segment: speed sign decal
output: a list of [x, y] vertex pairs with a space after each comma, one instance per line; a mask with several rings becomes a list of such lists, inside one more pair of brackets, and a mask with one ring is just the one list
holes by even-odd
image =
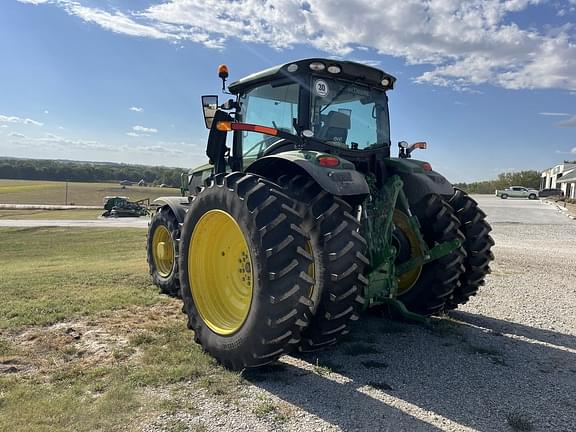
[[314, 92], [317, 96], [321, 97], [325, 97], [329, 95], [329, 90], [327, 82], [323, 80], [320, 79], [315, 81], [314, 86]]

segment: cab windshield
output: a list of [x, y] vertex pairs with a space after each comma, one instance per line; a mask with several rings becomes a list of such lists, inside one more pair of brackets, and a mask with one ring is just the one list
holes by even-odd
[[352, 82], [340, 81], [325, 78], [313, 77], [311, 85], [311, 120], [312, 130], [316, 138], [330, 144], [340, 147], [352, 149], [364, 149], [381, 145], [390, 145], [390, 139], [387, 100], [385, 92]]
[[[240, 97], [242, 122], [272, 127], [292, 134], [296, 133], [293, 125], [298, 115], [298, 105], [299, 85], [294, 83], [271, 83], [252, 89]], [[245, 158], [258, 158], [266, 148], [278, 141], [277, 137], [251, 132], [242, 132], [242, 141], [243, 154]]]

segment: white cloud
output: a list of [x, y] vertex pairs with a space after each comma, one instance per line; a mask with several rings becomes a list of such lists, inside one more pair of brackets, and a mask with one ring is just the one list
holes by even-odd
[[574, 154], [576, 154], [576, 147], [575, 147], [571, 149], [571, 153]]
[[545, 0], [408, 0], [392, 2], [369, 0], [220, 0], [162, 0], [146, 9], [130, 11], [83, 6], [80, 0], [49, 0], [70, 14], [114, 32], [134, 36], [175, 41], [191, 41], [215, 48], [223, 48], [229, 39], [238, 39], [244, 42], [265, 44], [277, 49], [288, 49], [304, 43], [332, 55], [353, 57], [357, 54], [366, 55], [369, 48], [380, 54], [403, 58], [407, 63], [428, 65], [428, 70], [417, 77], [417, 81], [460, 89], [487, 83], [511, 89], [558, 88], [576, 91], [576, 46], [572, 24], [557, 28], [544, 22], [538, 27], [514, 22], [515, 14], [530, 8], [549, 8], [555, 6]]
[[18, 2], [26, 4], [31, 4], [36, 5], [46, 3], [50, 0], [17, 0]]
[[97, 24], [106, 29], [118, 33], [134, 36], [147, 37], [157, 39], [178, 39], [177, 35], [164, 32], [155, 27], [150, 25], [140, 24], [127, 15], [119, 11], [109, 12], [100, 9], [83, 6], [77, 2], [69, 0], [56, 0], [56, 3], [62, 6], [69, 14], [77, 16], [86, 22]]
[[48, 148], [53, 149], [71, 151], [77, 150], [90, 151], [100, 150], [101, 151], [117, 151], [117, 147], [113, 146], [104, 145], [94, 140], [88, 140], [73, 138], [67, 138], [50, 133], [45, 133], [44, 135], [37, 137], [30, 137], [17, 133], [12, 133], [8, 135], [11, 138], [10, 143], [15, 145], [24, 146], [28, 148], [35, 148], [33, 147], [44, 149]]
[[49, 114], [49, 111], [48, 110], [44, 110], [44, 114]]
[[39, 127], [43, 126], [43, 123], [27, 118], [23, 118], [15, 116], [12, 116], [0, 115], [0, 123], [8, 123], [23, 124], [28, 125], [39, 126]]
[[129, 136], [133, 137], [137, 137], [141, 136], [140, 134], [133, 132], [127, 132], [126, 135]]
[[159, 131], [155, 128], [150, 128], [139, 125], [135, 125], [137, 126], [133, 126], [132, 129], [134, 132], [146, 134], [153, 134], [158, 132]]
[[567, 116], [571, 115], [569, 113], [557, 112], [541, 112], [538, 114], [545, 116]]
[[562, 128], [576, 128], [576, 115], [575, 115], [564, 121], [557, 123], [556, 126]]
[[141, 107], [140, 107], [133, 106], [129, 108], [129, 110], [135, 112], [139, 112], [139, 113], [144, 111], [145, 110]]

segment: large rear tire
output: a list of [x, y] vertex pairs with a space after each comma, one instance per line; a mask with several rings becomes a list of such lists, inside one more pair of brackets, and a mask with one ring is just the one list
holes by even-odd
[[[444, 310], [445, 304], [459, 284], [459, 280], [464, 268], [462, 263], [466, 253], [463, 248], [459, 247], [449, 254], [439, 259], [423, 265], [417, 280], [400, 291], [398, 297], [410, 311], [424, 315], [431, 315], [440, 313]], [[464, 241], [464, 236], [459, 229], [460, 224], [449, 204], [438, 195], [432, 194], [424, 198], [411, 209], [418, 218], [424, 240], [430, 248], [438, 244], [455, 240]]]
[[225, 175], [218, 175], [195, 196], [187, 213], [182, 230], [180, 263], [182, 295], [189, 326], [195, 333], [195, 340], [209, 353], [227, 367], [236, 370], [264, 365], [275, 360], [286, 351], [286, 347], [300, 338], [300, 333], [306, 325], [311, 301], [307, 298], [314, 280], [306, 273], [313, 259], [306, 249], [309, 240], [301, 228], [301, 218], [295, 210], [293, 200], [283, 193], [279, 186], [255, 175], [236, 172]]
[[308, 326], [302, 335], [302, 339], [298, 349], [303, 352], [314, 351], [336, 343], [339, 338], [349, 332], [351, 324], [358, 319], [364, 301], [362, 296], [368, 281], [363, 275], [365, 266], [370, 263], [366, 255], [367, 243], [359, 232], [359, 223], [353, 215], [353, 208], [341, 199], [324, 191], [314, 180], [306, 176], [300, 175], [294, 177], [282, 176], [278, 182], [297, 203], [297, 208], [303, 219], [303, 228], [309, 236], [314, 262], [314, 285], [310, 297], [313, 303], [313, 316]]
[[463, 262], [465, 270], [460, 277], [460, 284], [450, 297], [446, 305], [446, 309], [455, 309], [458, 305], [465, 304], [472, 296], [476, 295], [480, 287], [484, 285], [486, 275], [490, 273], [490, 262], [495, 258], [490, 248], [494, 245], [494, 241], [489, 234], [492, 229], [486, 220], [486, 215], [478, 206], [477, 202], [462, 191], [456, 190], [449, 202], [461, 224], [461, 229], [465, 237], [464, 248], [467, 254]]
[[149, 270], [153, 283], [160, 288], [161, 292], [170, 296], [180, 297], [180, 286], [178, 266], [178, 244], [180, 236], [180, 228], [177, 219], [169, 207], [160, 207], [150, 221], [147, 238], [147, 261], [149, 266]]

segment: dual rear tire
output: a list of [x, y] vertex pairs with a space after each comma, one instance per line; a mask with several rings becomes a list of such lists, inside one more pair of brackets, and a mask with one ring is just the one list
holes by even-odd
[[466, 252], [466, 256], [463, 261], [464, 269], [460, 277], [458, 286], [449, 298], [446, 304], [446, 309], [454, 309], [460, 305], [467, 303], [470, 298], [476, 295], [481, 286], [485, 285], [485, 276], [490, 273], [490, 262], [495, 258], [491, 250], [494, 245], [494, 241], [490, 235], [492, 228], [486, 220], [486, 215], [478, 206], [477, 202], [462, 191], [457, 189], [449, 202], [459, 220], [465, 239], [463, 246]]
[[335, 343], [339, 337], [348, 333], [363, 304], [362, 293], [367, 282], [362, 273], [369, 260], [365, 257], [366, 243], [359, 233], [359, 223], [352, 215], [352, 209], [346, 202], [321, 190], [315, 182], [304, 176], [280, 179], [281, 186], [255, 175], [240, 173], [218, 175], [193, 198], [182, 228], [179, 264], [182, 296], [189, 326], [194, 332], [196, 341], [209, 353], [228, 368], [236, 370], [264, 365], [277, 359], [280, 355], [298, 350], [313, 351]]
[[412, 210], [419, 220], [423, 236], [429, 248], [447, 241], [457, 240], [461, 241], [461, 246], [448, 255], [424, 265], [416, 282], [410, 287], [400, 285], [399, 298], [411, 311], [424, 315], [439, 314], [467, 303], [472, 296], [476, 295], [480, 287], [484, 285], [486, 276], [490, 271], [490, 262], [495, 258], [491, 251], [494, 241], [489, 235], [491, 228], [486, 220], [486, 216], [475, 201], [462, 191], [455, 190], [454, 195], [447, 200], [438, 195], [429, 195], [414, 206]]
[[[423, 315], [432, 315], [442, 313], [448, 300], [459, 285], [459, 279], [464, 270], [463, 264], [466, 253], [463, 247], [459, 247], [450, 253], [439, 259], [423, 265], [415, 275], [415, 279], [404, 283], [400, 275], [398, 298], [411, 311]], [[450, 205], [439, 195], [432, 194], [425, 197], [411, 208], [418, 219], [423, 238], [429, 248], [445, 242], [457, 240], [464, 244], [464, 236], [460, 229], [461, 225]], [[410, 232], [402, 228], [407, 225], [398, 223], [395, 217], [395, 225], [405, 236], [410, 237]]]

